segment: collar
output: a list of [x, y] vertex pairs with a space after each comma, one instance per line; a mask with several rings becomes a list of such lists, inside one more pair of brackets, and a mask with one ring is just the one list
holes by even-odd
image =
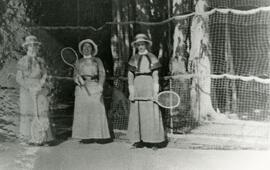
[[38, 56], [36, 55], [32, 55], [31, 53], [27, 53], [27, 56], [31, 57], [29, 58], [34, 58]]
[[138, 52], [139, 55], [146, 55], [148, 52], [148, 50], [143, 51], [145, 52]]
[[89, 56], [84, 56], [82, 57], [88, 59], [92, 58], [92, 55], [87, 55]]

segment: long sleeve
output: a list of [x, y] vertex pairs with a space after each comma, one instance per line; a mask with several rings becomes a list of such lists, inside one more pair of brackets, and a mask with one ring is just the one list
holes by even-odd
[[129, 86], [133, 86], [134, 84], [134, 74], [130, 71], [128, 71], [128, 84]]
[[159, 91], [159, 71], [158, 71], [161, 66], [161, 65], [158, 60], [156, 56], [155, 56], [151, 53], [148, 54], [151, 59], [151, 66], [153, 81], [153, 90], [154, 94], [157, 94]]
[[105, 81], [106, 75], [104, 66], [102, 62], [98, 57], [97, 59], [98, 69], [99, 83], [100, 86], [103, 87]]
[[73, 80], [78, 84], [79, 83], [78, 80], [79, 82], [78, 78], [80, 74], [79, 73], [79, 62], [78, 60], [75, 64], [75, 68], [73, 74]]
[[40, 83], [42, 87], [45, 83], [47, 78], [47, 67], [44, 60], [41, 58], [39, 58], [41, 67], [42, 71], [41, 69], [42, 73], [42, 76], [40, 80]]
[[25, 83], [23, 78], [23, 74], [21, 70], [18, 70], [16, 76], [16, 82], [21, 86], [25, 87]]
[[156, 70], [152, 73], [154, 84], [159, 84], [159, 80], [158, 71]]
[[128, 64], [128, 82], [129, 96], [129, 100], [133, 101], [134, 99], [134, 80], [135, 76], [134, 78], [134, 73], [136, 70], [135, 64], [134, 60], [135, 62], [135, 58], [136, 57], [132, 56]]
[[128, 64], [128, 84], [129, 86], [133, 86], [134, 84], [134, 77], [135, 79], [134, 74], [135, 73], [137, 68], [136, 67], [136, 60], [137, 56], [132, 56], [129, 61]]
[[153, 81], [153, 90], [154, 94], [157, 94], [159, 91], [159, 80], [158, 71], [156, 70], [152, 73]]
[[129, 100], [133, 101], [134, 99], [134, 92], [135, 94], [134, 89], [134, 74], [130, 71], [128, 71], [128, 82], [129, 96]]
[[24, 78], [23, 72], [27, 69], [26, 66], [25, 62], [26, 62], [25, 58], [23, 58], [19, 60], [17, 66], [16, 82], [21, 86], [24, 87], [26, 87], [26, 84]]

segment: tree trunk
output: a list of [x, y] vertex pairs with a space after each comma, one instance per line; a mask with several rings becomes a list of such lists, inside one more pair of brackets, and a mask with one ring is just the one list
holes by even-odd
[[[211, 96], [211, 76], [210, 78], [211, 71], [211, 64], [209, 59], [211, 54], [210, 47], [209, 37], [208, 20], [208, 16], [203, 16], [195, 15], [192, 21], [191, 32], [191, 40], [190, 63], [191, 67], [192, 65], [193, 71], [197, 76], [193, 78], [192, 84], [191, 97], [192, 108], [195, 120], [196, 119], [199, 121], [211, 120], [216, 119], [223, 118], [222, 114], [217, 114], [212, 105]], [[196, 4], [195, 9], [197, 13], [204, 12], [207, 5], [205, 0], [199, 0]]]
[[[130, 55], [129, 36], [130, 29], [129, 25], [122, 25], [118, 24], [112, 26], [112, 27], [111, 49], [114, 62], [114, 67], [113, 71], [114, 71], [113, 75], [116, 77], [125, 76], [126, 72], [126, 64], [128, 60]], [[116, 22], [124, 22], [129, 20], [129, 10], [128, 1], [113, 0], [112, 3], [113, 21]], [[123, 80], [119, 79], [115, 79], [117, 80], [114, 80], [114, 86], [123, 91], [126, 91], [125, 84], [126, 84]]]
[[[187, 74], [187, 63], [189, 54], [188, 53], [188, 47], [190, 42], [189, 31], [189, 26], [190, 18], [185, 18], [187, 19], [182, 19], [175, 22], [174, 26], [173, 43], [173, 51], [172, 55], [170, 59], [170, 71], [171, 75], [183, 75]], [[181, 104], [175, 109], [171, 110], [171, 115], [179, 115], [174, 118], [179, 119], [180, 116], [182, 120], [187, 119], [184, 117], [190, 117], [190, 88], [189, 90], [190, 84], [190, 80], [183, 78], [172, 79], [171, 89], [179, 94], [181, 99]], [[173, 0], [172, 5], [172, 12], [173, 16], [181, 15], [192, 10], [192, 5], [190, 1], [182, 0]], [[180, 120], [172, 120], [172, 125], [179, 127], [178, 130], [180, 130], [180, 133], [183, 133], [180, 128], [181, 127], [188, 127], [192, 125], [191, 119], [185, 120], [188, 121], [180, 125], [176, 122]]]

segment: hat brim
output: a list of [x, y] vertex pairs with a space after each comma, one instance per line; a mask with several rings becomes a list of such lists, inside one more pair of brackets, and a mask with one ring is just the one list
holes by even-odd
[[140, 39], [137, 40], [132, 42], [131, 45], [132, 47], [136, 47], [136, 44], [140, 42], [144, 42], [148, 43], [149, 46], [152, 46], [152, 41], [148, 40]]
[[86, 43], [88, 43], [92, 45], [93, 49], [92, 56], [93, 56], [97, 55], [98, 51], [98, 48], [94, 41], [90, 39], [84, 39], [86, 40], [81, 40], [83, 41], [79, 42], [78, 47], [80, 54], [82, 54], [83, 56], [82, 50], [82, 46]]
[[43, 44], [40, 42], [26, 42], [22, 44], [22, 47], [25, 48], [29, 45], [32, 44], [36, 44], [40, 46]]

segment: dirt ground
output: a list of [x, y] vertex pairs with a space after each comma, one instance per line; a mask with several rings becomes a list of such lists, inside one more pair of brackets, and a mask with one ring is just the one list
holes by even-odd
[[55, 147], [34, 147], [24, 146], [14, 143], [2, 143], [0, 148], [0, 170], [270, 170], [270, 150], [219, 150], [185, 149], [173, 148], [169, 146], [166, 148], [155, 151], [148, 148], [134, 149], [130, 149], [130, 143], [117, 141], [112, 143], [103, 145], [99, 144], [79, 144], [77, 140], [71, 140], [71, 139]]

